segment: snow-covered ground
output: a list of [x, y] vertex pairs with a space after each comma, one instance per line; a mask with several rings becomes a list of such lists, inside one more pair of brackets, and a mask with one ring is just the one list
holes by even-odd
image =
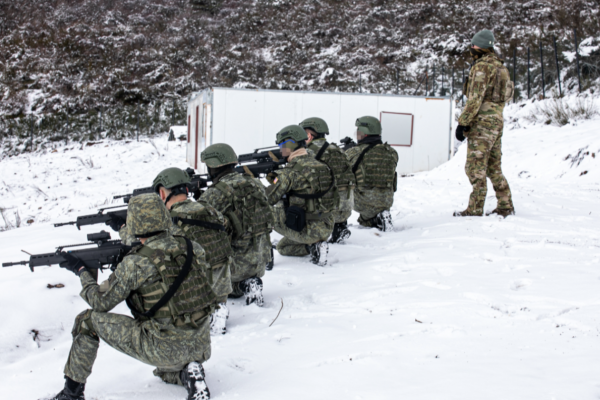
[[[276, 255], [275, 268], [264, 277], [265, 308], [247, 307], [233, 300], [227, 335], [213, 338], [212, 358], [206, 363], [207, 381], [214, 399], [506, 399], [589, 400], [600, 398], [600, 118], [562, 127], [531, 125], [521, 119], [532, 107], [512, 105], [506, 111], [507, 120], [518, 117], [519, 128], [506, 130], [504, 137], [504, 170], [512, 189], [517, 215], [509, 217], [453, 218], [452, 211], [465, 209], [471, 188], [464, 172], [465, 146], [460, 147], [455, 159], [432, 171], [401, 179], [393, 208], [395, 232], [385, 233], [357, 227], [355, 214], [351, 219], [353, 236], [343, 245], [330, 246], [330, 265], [321, 269], [306, 260]], [[105, 142], [83, 147], [58, 147], [55, 153], [26, 155], [1, 160], [0, 204], [9, 223], [14, 225], [17, 210], [23, 227], [0, 233], [0, 262], [27, 259], [21, 249], [32, 253], [52, 251], [56, 245], [84, 242], [85, 234], [109, 227], [54, 228], [50, 222], [66, 221], [112, 203], [111, 196], [149, 185], [157, 172], [168, 166], [185, 166], [183, 144], [166, 141], [166, 136], [152, 142]], [[25, 266], [0, 269], [0, 303], [3, 315], [0, 330], [0, 399], [35, 399], [58, 392], [63, 387], [63, 368], [71, 343], [70, 332], [74, 317], [87, 306], [79, 296], [78, 278], [59, 267], [39, 267], [33, 275]], [[102, 344], [86, 389], [87, 399], [185, 399], [185, 389], [164, 384], [152, 375], [152, 369]], [[486, 210], [494, 209], [495, 201], [491, 185]], [[47, 284], [64, 283], [64, 288], [48, 289]], [[127, 308], [120, 306], [114, 311], [129, 314]]]

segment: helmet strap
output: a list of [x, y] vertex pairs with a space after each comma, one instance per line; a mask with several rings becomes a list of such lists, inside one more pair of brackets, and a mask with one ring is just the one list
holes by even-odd
[[164, 202], [166, 206], [172, 197], [180, 194], [184, 194], [187, 196], [189, 193], [188, 189], [186, 185], [181, 185], [171, 189], [171, 193], [167, 196]]

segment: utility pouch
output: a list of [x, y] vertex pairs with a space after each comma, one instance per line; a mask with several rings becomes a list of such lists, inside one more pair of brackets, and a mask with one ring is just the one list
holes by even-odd
[[303, 230], [306, 225], [306, 217], [305, 210], [300, 207], [296, 206], [289, 206], [286, 211], [286, 216], [285, 225], [289, 228], [295, 231], [300, 232]]

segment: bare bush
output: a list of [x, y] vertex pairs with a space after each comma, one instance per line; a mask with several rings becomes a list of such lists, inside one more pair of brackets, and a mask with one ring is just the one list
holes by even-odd
[[575, 121], [590, 119], [599, 114], [598, 108], [594, 102], [593, 98], [587, 99], [583, 97], [578, 97], [574, 105], [569, 105], [567, 101], [563, 98], [555, 98], [541, 104], [537, 104], [532, 111], [526, 118], [528, 121], [535, 123], [543, 123], [548, 125], [563, 126]]

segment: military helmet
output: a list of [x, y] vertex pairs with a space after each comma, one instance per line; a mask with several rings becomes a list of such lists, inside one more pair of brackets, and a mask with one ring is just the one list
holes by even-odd
[[169, 213], [158, 195], [151, 193], [148, 193], [132, 197], [128, 204], [126, 225], [129, 227], [131, 233], [136, 237], [147, 237], [151, 234], [169, 230], [172, 224]]
[[316, 117], [311, 117], [313, 118], [308, 118], [302, 121], [299, 125], [304, 129], [310, 129], [318, 134], [322, 134], [329, 135], [329, 129], [327, 123], [323, 119]]
[[238, 163], [238, 158], [235, 152], [232, 147], [227, 144], [223, 143], [218, 143], [207, 147], [204, 151], [201, 152], [201, 162], [205, 163], [208, 167], [213, 168], [217, 168], [225, 165]]
[[370, 116], [364, 116], [357, 119], [355, 125], [360, 132], [366, 135], [375, 135], [380, 136], [382, 131], [381, 124], [379, 120], [374, 117]]
[[289, 125], [282, 129], [277, 133], [276, 140], [276, 144], [280, 144], [286, 139], [291, 139], [297, 142], [303, 141], [308, 139], [307, 133], [305, 132], [303, 128], [298, 125]]
[[187, 172], [175, 167], [171, 167], [173, 168], [168, 168], [160, 172], [154, 180], [152, 186], [155, 192], [159, 191], [160, 185], [168, 189], [169, 189], [189, 183], [191, 180]]

